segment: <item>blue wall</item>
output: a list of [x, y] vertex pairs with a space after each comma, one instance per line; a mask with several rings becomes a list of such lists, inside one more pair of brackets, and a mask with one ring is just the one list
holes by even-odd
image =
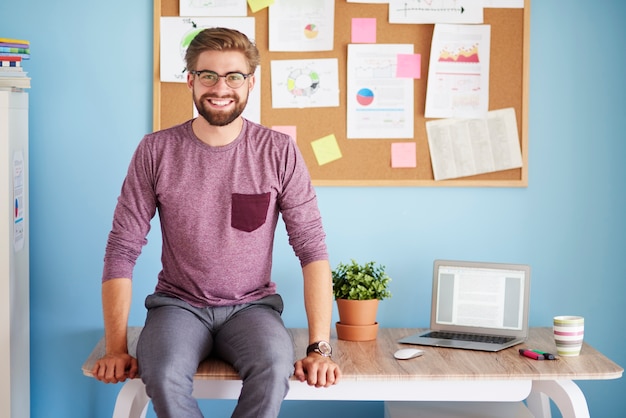
[[[554, 314], [581, 314], [587, 318], [586, 340], [622, 366], [626, 365], [626, 340], [621, 319], [626, 315], [624, 270], [626, 237], [625, 163], [626, 143], [623, 126], [626, 94], [624, 51], [626, 3], [621, 0], [582, 1], [539, 0], [532, 4], [531, 33], [529, 155], [529, 186], [525, 188], [317, 188], [334, 266], [338, 261], [374, 259], [388, 266], [394, 297], [382, 303], [378, 321], [389, 327], [424, 327], [428, 322], [431, 265], [434, 257], [529, 263], [533, 268], [531, 326], [549, 326]], [[103, 251], [115, 202], [131, 154], [142, 135], [151, 130], [152, 2], [112, 0], [107, 2], [21, 0], [0, 1], [0, 36], [30, 39], [33, 59], [25, 65], [33, 79], [30, 92], [31, 194], [31, 298], [32, 418], [110, 417], [118, 386], [106, 385], [82, 376], [80, 366], [101, 334], [100, 279]], [[287, 302], [285, 320], [288, 326], [305, 326], [299, 267], [279, 227], [274, 275]], [[588, 399], [592, 417], [618, 417], [626, 410], [626, 380], [579, 382]], [[153, 233], [137, 267], [131, 324], [143, 323], [143, 298], [153, 288], [159, 261], [159, 237]], [[382, 417], [381, 403], [325, 403], [312, 408], [305, 403], [286, 402], [281, 418], [317, 416], [321, 409], [341, 408], [339, 415], [331, 413], [325, 416]], [[229, 416], [230, 401], [203, 401], [204, 409], [220, 411], [213, 417]]]

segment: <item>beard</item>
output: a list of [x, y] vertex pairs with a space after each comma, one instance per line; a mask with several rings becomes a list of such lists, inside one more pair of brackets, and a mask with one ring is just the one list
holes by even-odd
[[[194, 90], [193, 98], [198, 114], [204, 118], [210, 125], [217, 126], [225, 126], [230, 124], [240, 116], [244, 110], [247, 103], [247, 96], [244, 101], [237, 95], [232, 95], [219, 97], [209, 94], [205, 94], [198, 98]], [[211, 98], [220, 99], [233, 99], [235, 106], [231, 111], [223, 111], [210, 109], [205, 106], [205, 102]]]

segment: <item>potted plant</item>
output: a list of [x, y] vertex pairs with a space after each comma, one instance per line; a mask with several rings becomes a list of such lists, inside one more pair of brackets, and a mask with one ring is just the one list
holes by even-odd
[[339, 314], [339, 320], [336, 324], [337, 334], [339, 339], [354, 341], [368, 341], [376, 338], [378, 327], [376, 317], [379, 301], [391, 297], [388, 285], [391, 279], [385, 272], [385, 266], [376, 264], [373, 260], [362, 265], [353, 260], [349, 264], [339, 263], [332, 272], [333, 288], [333, 293], [336, 300]]

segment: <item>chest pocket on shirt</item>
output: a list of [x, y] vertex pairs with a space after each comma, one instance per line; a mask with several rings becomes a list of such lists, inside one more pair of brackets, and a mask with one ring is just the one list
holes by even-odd
[[232, 193], [231, 227], [247, 232], [251, 232], [257, 229], [265, 223], [267, 215], [270, 199], [270, 192], [260, 194], [242, 194]]

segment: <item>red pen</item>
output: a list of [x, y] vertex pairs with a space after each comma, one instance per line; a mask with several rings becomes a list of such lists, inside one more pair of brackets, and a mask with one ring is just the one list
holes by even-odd
[[536, 360], [543, 360], [545, 359], [544, 355], [535, 352], [531, 350], [523, 349], [519, 349], [519, 353], [524, 356]]

